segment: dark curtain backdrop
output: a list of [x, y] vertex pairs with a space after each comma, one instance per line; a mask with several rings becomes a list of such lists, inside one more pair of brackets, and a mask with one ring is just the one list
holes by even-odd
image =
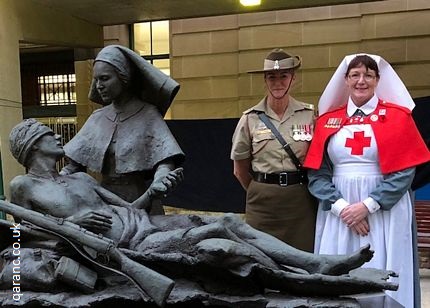
[[184, 166], [185, 179], [172, 194], [167, 197], [163, 204], [186, 209], [242, 213], [245, 208], [245, 192], [233, 174], [233, 163], [230, 159], [231, 141], [238, 119], [212, 119], [208, 120], [170, 120], [166, 122], [186, 155]]
[[[412, 113], [417, 126], [424, 140], [430, 149], [430, 97], [423, 97], [414, 99], [416, 106]], [[425, 185], [430, 182], [430, 162], [416, 167], [416, 174], [412, 186], [413, 190], [419, 189]]]

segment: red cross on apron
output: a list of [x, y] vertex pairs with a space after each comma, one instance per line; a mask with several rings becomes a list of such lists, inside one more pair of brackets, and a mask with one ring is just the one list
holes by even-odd
[[345, 148], [346, 147], [350, 147], [351, 149], [351, 155], [363, 155], [363, 151], [364, 147], [370, 147], [371, 141], [371, 137], [365, 137], [364, 135], [364, 131], [360, 131], [358, 132], [354, 132], [354, 138], [346, 138]]

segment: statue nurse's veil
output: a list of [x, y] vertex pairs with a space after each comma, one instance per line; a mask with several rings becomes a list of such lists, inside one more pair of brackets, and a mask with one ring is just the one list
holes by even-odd
[[[121, 71], [126, 68], [129, 64], [125, 64], [124, 61], [128, 61], [135, 66], [134, 75], [132, 78], [137, 78], [142, 86], [139, 86], [139, 93], [136, 93], [140, 99], [148, 103], [155, 105], [163, 117], [170, 106], [180, 87], [180, 85], [174, 80], [149, 63], [143, 58], [133, 51], [120, 45], [108, 45], [101, 50], [95, 61], [103, 61], [112, 65]], [[96, 89], [94, 80], [90, 87], [89, 98], [94, 102], [103, 104], [103, 101]]]
[[[401, 80], [390, 64], [381, 57], [376, 55], [367, 54], [377, 62], [379, 70], [380, 78], [377, 88], [375, 89], [375, 93], [378, 98], [382, 100], [403, 106], [411, 110], [415, 107], [415, 103]], [[345, 81], [345, 74], [350, 61], [357, 56], [366, 54], [354, 54], [346, 56], [340, 64], [325, 89], [319, 101], [318, 107], [319, 115], [321, 115], [346, 103], [348, 99], [348, 93]]]

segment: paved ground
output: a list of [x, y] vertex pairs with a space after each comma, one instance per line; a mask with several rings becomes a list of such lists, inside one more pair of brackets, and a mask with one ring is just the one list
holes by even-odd
[[421, 283], [421, 297], [422, 303], [421, 307], [424, 308], [430, 308], [430, 269], [420, 269]]

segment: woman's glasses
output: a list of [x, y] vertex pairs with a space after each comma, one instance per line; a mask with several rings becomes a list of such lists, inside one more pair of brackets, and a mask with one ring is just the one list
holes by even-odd
[[348, 78], [351, 80], [356, 81], [360, 80], [361, 76], [363, 76], [364, 80], [368, 82], [373, 81], [376, 77], [376, 76], [370, 73], [363, 73], [365, 74], [359, 73], [352, 73], [348, 75]]

